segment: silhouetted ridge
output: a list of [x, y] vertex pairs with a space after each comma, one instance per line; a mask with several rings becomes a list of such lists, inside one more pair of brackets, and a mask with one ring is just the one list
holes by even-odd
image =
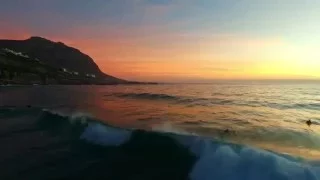
[[54, 43], [54, 42], [44, 38], [37, 36], [32, 36], [26, 40], [31, 41], [45, 41], [50, 43]]
[[28, 55], [30, 58], [37, 59], [46, 64], [55, 68], [60, 69], [64, 69], [70, 72], [75, 72], [84, 75], [93, 76], [104, 79], [108, 82], [115, 83], [122, 83], [127, 81], [125, 81], [103, 73], [99, 68], [92, 58], [82, 52], [76, 48], [70, 47], [61, 42], [54, 42], [50, 40], [41, 37], [33, 36], [25, 40], [0, 40], [0, 50], [5, 48]]

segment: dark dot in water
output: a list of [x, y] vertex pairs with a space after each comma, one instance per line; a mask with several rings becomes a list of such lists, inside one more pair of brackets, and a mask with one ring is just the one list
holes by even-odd
[[309, 126], [311, 126], [312, 122], [313, 121], [309, 120], [305, 122], [307, 123], [306, 124]]

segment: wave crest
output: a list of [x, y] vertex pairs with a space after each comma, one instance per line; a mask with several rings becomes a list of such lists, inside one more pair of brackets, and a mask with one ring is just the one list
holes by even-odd
[[116, 96], [121, 97], [138, 98], [143, 99], [147, 99], [154, 100], [152, 99], [162, 100], [160, 99], [167, 100], [177, 100], [178, 98], [178, 97], [165, 94], [160, 94], [144, 93], [120, 93], [116, 94]]
[[230, 99], [214, 97], [207, 98], [183, 96], [179, 96], [164, 94], [142, 93], [118, 93], [116, 94], [110, 95], [113, 96], [125, 98], [143, 99], [150, 100], [156, 100], [171, 101], [178, 104], [181, 104], [189, 106], [203, 106], [226, 105], [246, 106], [251, 107], [266, 107], [270, 108], [283, 110], [288, 109], [301, 109], [320, 110], [320, 103], [302, 103], [298, 104], [292, 103], [287, 103], [269, 102], [253, 100], [242, 100]]
[[[213, 139], [189, 134], [185, 135], [161, 132], [159, 131], [168, 130], [168, 127], [161, 128], [156, 132], [133, 129], [122, 129], [103, 124], [91, 118], [84, 115], [74, 116], [74, 120], [71, 122], [72, 116], [64, 115], [46, 110], [41, 113], [36, 126], [43, 131], [47, 131], [60, 138], [64, 141], [69, 142], [72, 150], [69, 155], [78, 155], [74, 160], [79, 164], [90, 163], [91, 170], [82, 171], [78, 171], [79, 177], [86, 175], [96, 175], [93, 177], [104, 177], [107, 179], [124, 179], [132, 177], [139, 179], [182, 179], [201, 180], [218, 179], [241, 180], [270, 179], [281, 180], [285, 179], [302, 180], [315, 180], [320, 178], [320, 168], [319, 163], [315, 162], [311, 163], [288, 155], [284, 155], [251, 147], [218, 141]], [[173, 132], [178, 133], [174, 128], [169, 127]], [[80, 162], [79, 157], [84, 158]], [[31, 173], [30, 176], [35, 175]]]

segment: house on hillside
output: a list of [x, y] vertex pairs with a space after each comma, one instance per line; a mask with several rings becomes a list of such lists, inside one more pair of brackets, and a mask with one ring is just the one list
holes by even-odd
[[86, 74], [86, 77], [95, 78], [96, 78], [96, 75], [94, 74]]
[[61, 71], [67, 73], [68, 72], [66, 68], [61, 68]]
[[25, 58], [29, 58], [29, 56], [22, 53], [23, 52], [19, 52], [6, 48], [4, 48], [3, 51], [7, 53], [13, 54], [13, 55]]

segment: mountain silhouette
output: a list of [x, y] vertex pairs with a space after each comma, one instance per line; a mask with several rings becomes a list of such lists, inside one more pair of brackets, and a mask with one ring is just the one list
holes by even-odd
[[8, 49], [25, 54], [34, 59], [58, 69], [64, 69], [70, 72], [76, 72], [80, 74], [85, 75], [89, 74], [103, 80], [107, 83], [125, 83], [129, 82], [109, 75], [102, 72], [92, 58], [82, 52], [76, 48], [70, 47], [61, 42], [56, 42], [40, 37], [30, 37], [29, 39], [23, 40], [0, 40], [0, 49]]

